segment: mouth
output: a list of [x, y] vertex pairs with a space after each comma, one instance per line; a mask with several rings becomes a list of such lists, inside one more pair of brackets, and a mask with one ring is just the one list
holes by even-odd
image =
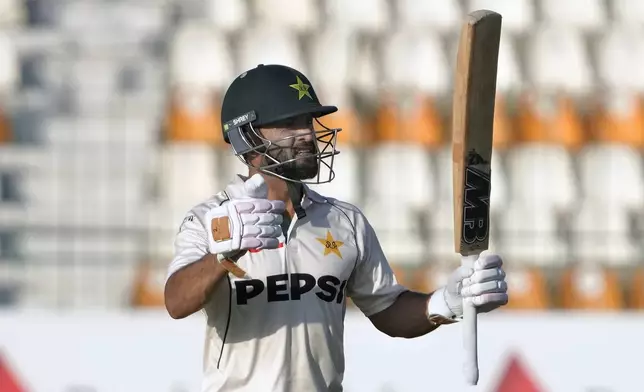
[[315, 153], [309, 150], [301, 150], [296, 152], [296, 157], [307, 156], [313, 156]]

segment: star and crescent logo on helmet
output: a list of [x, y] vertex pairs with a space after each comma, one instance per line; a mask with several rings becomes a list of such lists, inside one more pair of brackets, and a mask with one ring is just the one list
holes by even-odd
[[301, 100], [306, 95], [309, 99], [313, 100], [313, 98], [308, 90], [309, 90], [310, 86], [310, 85], [303, 83], [299, 76], [296, 75], [296, 80], [297, 82], [288, 86], [298, 91], [298, 100]]
[[[253, 121], [256, 119], [256, 115], [254, 111], [252, 111], [237, 117], [223, 124], [223, 130], [226, 132], [233, 128], [238, 127], [245, 124]], [[310, 85], [303, 82], [300, 77], [296, 74], [296, 83], [288, 85], [289, 87], [295, 89], [298, 93], [298, 100], [300, 100], [305, 96], [312, 100], [314, 99], [309, 91]], [[246, 75], [242, 74], [241, 78]]]

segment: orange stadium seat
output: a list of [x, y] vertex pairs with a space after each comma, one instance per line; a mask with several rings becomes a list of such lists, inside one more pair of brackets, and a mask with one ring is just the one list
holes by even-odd
[[525, 96], [520, 100], [520, 106], [518, 115], [519, 135], [519, 141], [531, 143], [535, 142], [561, 145], [569, 149], [577, 149], [582, 145], [585, 137], [580, 117], [571, 98], [561, 95], [555, 98], [543, 97], [536, 98]]
[[404, 286], [412, 290], [423, 290], [423, 277], [424, 269], [412, 266], [408, 266], [403, 264], [391, 263], [391, 266], [394, 273], [398, 282]]
[[[319, 119], [321, 124], [330, 129], [336, 128], [340, 128], [343, 130], [338, 133], [337, 140], [338, 145], [363, 145], [370, 142], [370, 138], [368, 134], [364, 133], [361, 121], [361, 119], [356, 111], [349, 106], [341, 106], [337, 112], [323, 117]], [[320, 130], [324, 129], [319, 124], [315, 123], [315, 129]]]
[[414, 283], [419, 291], [428, 293], [432, 292], [446, 284], [450, 273], [456, 268], [458, 267], [458, 263], [444, 262], [439, 262], [437, 263], [431, 263], [420, 268], [415, 273], [416, 275]]
[[[229, 52], [226, 35], [219, 28], [232, 29], [245, 18], [245, 11], [240, 9], [233, 10], [229, 7], [225, 13], [219, 12], [218, 16], [224, 19], [229, 18], [229, 25], [216, 27], [206, 21], [184, 24], [178, 28], [171, 40], [169, 54], [171, 96], [169, 109], [167, 114], [165, 136], [169, 142], [192, 142], [214, 145], [223, 144], [220, 126], [220, 115], [221, 93], [236, 75], [232, 58]], [[217, 2], [217, 5], [230, 5], [225, 2]]]
[[10, 122], [9, 120], [2, 109], [0, 109], [0, 144], [3, 143], [7, 143], [11, 141], [12, 137]]
[[630, 96], [620, 96], [609, 99], [605, 104], [599, 106], [592, 116], [591, 129], [593, 139], [599, 142], [608, 143], [616, 143], [625, 144], [639, 149], [644, 147], [644, 106], [641, 98]]
[[644, 309], [644, 268], [640, 268], [634, 273], [631, 283], [631, 293], [629, 297], [629, 307], [636, 309]]
[[375, 133], [374, 137], [379, 143], [401, 141], [403, 138], [399, 125], [397, 109], [395, 103], [383, 101], [377, 110], [375, 118]]
[[408, 135], [413, 143], [423, 145], [427, 147], [439, 147], [443, 142], [441, 118], [430, 97], [417, 97], [408, 107], [404, 107], [398, 114], [403, 117], [400, 125], [402, 129], [409, 133]]
[[428, 148], [437, 148], [444, 142], [442, 120], [430, 97], [417, 96], [399, 105], [390, 97], [385, 97], [381, 103], [376, 115], [376, 140], [381, 143], [394, 142], [406, 142], [424, 146]]
[[621, 290], [617, 273], [613, 270], [597, 266], [591, 265], [568, 269], [562, 276], [560, 284], [561, 298], [563, 307], [567, 309], [590, 310], [618, 310], [624, 307], [624, 299]]
[[507, 270], [508, 291], [510, 299], [506, 309], [537, 310], [547, 309], [551, 305], [549, 297], [545, 278], [540, 270], [536, 269], [522, 269], [518, 270]]
[[150, 267], [148, 263], [143, 263], [139, 270], [132, 286], [131, 299], [131, 305], [134, 307], [161, 307], [165, 305], [163, 289], [152, 283]]
[[514, 131], [512, 121], [507, 110], [506, 100], [502, 97], [498, 97], [495, 104], [494, 123], [494, 139], [493, 141], [495, 149], [502, 150], [511, 146], [514, 139]]
[[10, 116], [7, 111], [8, 107], [6, 105], [11, 98], [17, 94], [20, 83], [20, 58], [17, 51], [15, 39], [10, 36], [8, 27], [12, 27], [17, 22], [15, 9], [11, 9], [19, 3], [10, 1], [9, 4], [2, 3], [2, 12], [0, 12], [0, 23], [4, 28], [0, 34], [0, 143], [6, 143], [12, 140], [13, 135], [12, 133]]
[[172, 95], [170, 108], [167, 119], [165, 136], [167, 141], [174, 142], [196, 142], [220, 146], [225, 144], [221, 131], [220, 116], [220, 103], [213, 93], [206, 90], [179, 90]]

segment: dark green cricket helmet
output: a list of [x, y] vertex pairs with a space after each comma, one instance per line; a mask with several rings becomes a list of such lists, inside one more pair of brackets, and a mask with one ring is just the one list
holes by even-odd
[[[247, 153], [254, 152], [266, 154], [265, 149], [270, 142], [262, 137], [259, 128], [285, 120], [307, 114], [316, 119], [338, 111], [337, 107], [322, 105], [309, 79], [299, 71], [285, 65], [260, 65], [241, 74], [231, 83], [224, 96], [221, 113], [222, 130], [224, 140], [231, 145], [236, 155], [247, 165], [245, 158]], [[328, 182], [333, 178], [332, 169], [324, 160], [337, 154], [335, 147], [336, 136], [340, 129], [326, 129], [322, 131], [315, 131], [318, 142], [325, 143], [321, 152], [318, 145], [318, 160], [332, 171], [329, 181], [322, 181], [318, 178], [317, 182], [296, 181], [306, 183], [317, 183]], [[270, 163], [261, 168], [274, 174], [273, 168], [288, 162], [278, 162], [267, 153]]]

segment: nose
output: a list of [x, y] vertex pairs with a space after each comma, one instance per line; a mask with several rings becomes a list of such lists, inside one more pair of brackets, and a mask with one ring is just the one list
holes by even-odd
[[314, 131], [311, 129], [307, 128], [303, 128], [296, 131], [296, 141], [305, 142], [310, 142], [314, 140]]

